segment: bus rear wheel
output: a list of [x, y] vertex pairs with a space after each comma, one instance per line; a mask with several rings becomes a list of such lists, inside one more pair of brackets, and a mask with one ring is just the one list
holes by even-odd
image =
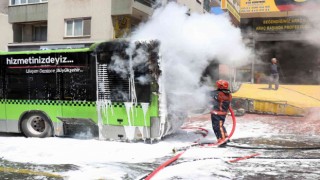
[[28, 137], [40, 137], [38, 138], [51, 137], [52, 135], [52, 127], [50, 123], [50, 120], [45, 116], [39, 113], [29, 113], [31, 114], [27, 114], [22, 120], [21, 125], [21, 129], [25, 136]]

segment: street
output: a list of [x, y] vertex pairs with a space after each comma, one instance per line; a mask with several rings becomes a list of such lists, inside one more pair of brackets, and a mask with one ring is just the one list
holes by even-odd
[[[300, 117], [278, 116], [248, 114], [237, 118], [237, 127], [232, 140], [227, 148], [205, 147], [193, 147], [189, 149], [176, 161], [157, 173], [153, 179], [259, 179], [320, 179], [319, 162], [320, 152], [317, 148], [320, 144], [319, 127], [319, 123], [315, 120], [317, 114], [311, 114], [304, 118]], [[129, 143], [125, 142], [100, 141], [93, 139], [47, 138], [43, 139], [33, 138], [27, 138], [12, 135], [0, 137], [0, 145], [1, 163], [0, 176], [4, 179], [138, 179], [150, 173], [160, 165], [173, 156], [172, 148], [189, 145], [198, 138], [203, 142], [214, 142], [215, 138], [212, 132], [208, 114], [191, 117], [185, 123], [185, 127], [201, 127], [209, 130], [208, 136], [204, 138], [194, 129], [184, 129], [166, 137], [162, 140], [153, 144], [146, 144], [142, 142]], [[232, 160], [259, 153], [254, 157], [233, 162]], [[226, 123], [227, 130], [231, 128], [230, 118]]]

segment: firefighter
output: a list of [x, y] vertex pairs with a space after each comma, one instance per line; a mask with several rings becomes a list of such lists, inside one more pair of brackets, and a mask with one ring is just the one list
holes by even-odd
[[[228, 81], [222, 80], [218, 80], [217, 82], [216, 80], [216, 85], [217, 89], [211, 92], [211, 101], [212, 101], [210, 114], [211, 112], [211, 118], [213, 130], [219, 143], [223, 142], [228, 136], [226, 130], [224, 126], [225, 119], [232, 99], [231, 91], [229, 89], [229, 85]], [[222, 144], [218, 146], [220, 147], [225, 147], [227, 143], [228, 142], [226, 142]]]

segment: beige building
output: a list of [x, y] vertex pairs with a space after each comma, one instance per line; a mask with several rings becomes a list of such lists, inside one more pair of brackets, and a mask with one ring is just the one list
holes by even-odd
[[11, 24], [8, 23], [8, 14], [7, 16], [8, 10], [8, 1], [0, 1], [0, 33], [1, 31], [0, 40], [0, 51], [7, 51], [7, 44], [10, 42], [12, 42], [12, 28]]
[[[153, 12], [154, 8], [158, 5], [170, 2], [170, 0], [67, 0], [4, 0], [9, 2], [8, 7], [9, 22], [12, 26], [13, 31], [12, 35], [13, 39], [8, 45], [9, 51], [49, 49], [76, 48], [87, 47], [96, 42], [100, 42], [122, 37], [131, 32], [131, 30], [141, 22], [146, 20]], [[188, 6], [191, 12], [196, 12], [203, 13], [209, 11], [209, 0], [176, 0], [175, 2]]]
[[12, 42], [13, 37], [11, 36], [13, 35], [12, 28], [11, 24], [8, 23], [8, 15], [6, 14], [0, 13], [0, 33], [1, 31], [0, 38], [0, 51], [5, 51], [9, 50], [7, 48], [8, 43]]
[[186, 6], [190, 9], [190, 12], [205, 13], [211, 12], [210, 11], [210, 1], [208, 0], [175, 0], [175, 2], [177, 2], [179, 4]]

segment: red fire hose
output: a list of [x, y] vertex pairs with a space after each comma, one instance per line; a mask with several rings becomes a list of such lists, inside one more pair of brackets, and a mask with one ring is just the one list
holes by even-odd
[[[151, 173], [148, 175], [147, 176], [144, 180], [149, 180], [161, 170], [175, 161], [184, 153], [189, 149], [186, 149], [182, 152], [181, 152], [173, 157], [162, 164]], [[229, 110], [231, 114], [232, 118], [232, 120], [233, 124], [232, 129], [229, 135], [223, 142], [212, 144], [212, 146], [217, 146], [224, 143], [230, 139], [234, 133], [236, 126], [236, 119], [232, 108], [230, 107], [229, 106]]]
[[216, 145], [220, 145], [224, 143], [230, 139], [233, 135], [236, 127], [236, 120], [233, 109], [230, 107], [229, 106], [229, 110], [231, 114], [233, 125], [230, 133], [228, 137], [222, 142], [215, 144]]

